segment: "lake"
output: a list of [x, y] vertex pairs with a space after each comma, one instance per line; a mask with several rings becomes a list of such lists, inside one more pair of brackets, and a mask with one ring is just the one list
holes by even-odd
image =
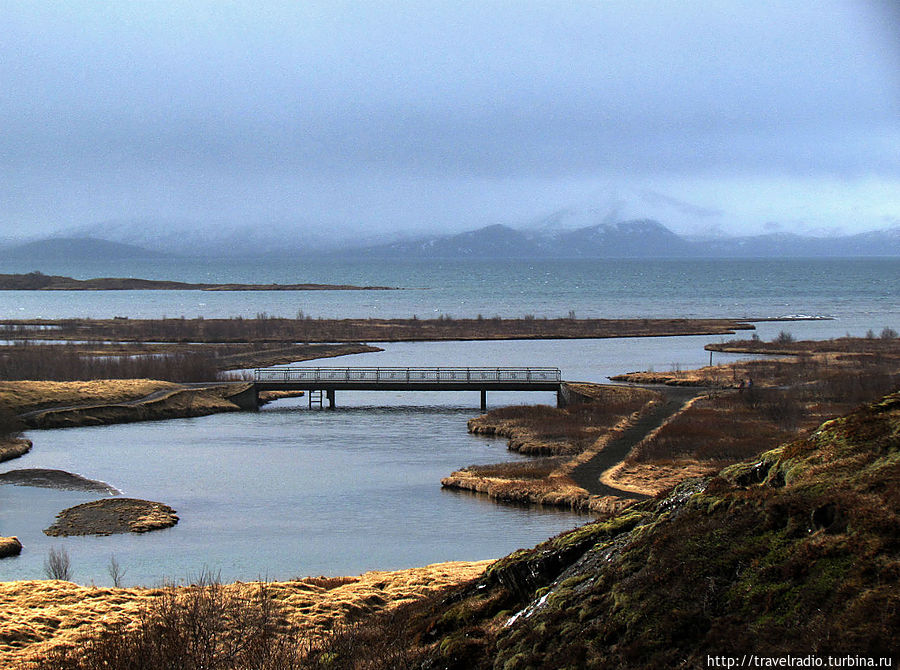
[[[353, 574], [370, 569], [395, 569], [445, 560], [495, 558], [584, 522], [586, 517], [556, 510], [497, 505], [480, 496], [441, 490], [440, 479], [461, 466], [523, 458], [506, 452], [505, 442], [468, 435], [465, 422], [478, 413], [478, 393], [338, 392], [336, 412], [307, 409], [305, 399], [283, 400], [253, 412], [135, 424], [28, 432], [35, 445], [30, 455], [1, 465], [2, 470], [32, 467], [58, 468], [108, 482], [127, 495], [172, 504], [182, 519], [176, 527], [144, 535], [47, 539], [41, 532], [62, 508], [97, 498], [92, 494], [0, 485], [0, 535], [18, 535], [26, 547], [21, 557], [0, 561], [0, 579], [40, 578], [50, 546], [64, 547], [71, 557], [76, 582], [109, 584], [106, 567], [113, 554], [126, 571], [125, 583], [147, 585], [187, 579], [208, 568], [225, 579], [285, 578], [315, 574]], [[2, 292], [0, 317], [130, 316], [295, 316], [298, 311], [315, 316], [494, 316], [565, 316], [571, 309], [580, 317], [778, 316], [795, 315], [830, 316], [834, 319], [758, 324], [758, 335], [769, 340], [785, 329], [798, 338], [822, 338], [900, 328], [900, 262], [895, 260], [777, 261], [629, 261], [405, 263], [336, 264], [281, 261], [271, 266], [178, 261], [141, 267], [96, 263], [86, 267], [41, 268], [43, 272], [85, 277], [126, 275], [187, 281], [322, 282], [404, 286], [404, 291], [213, 293], [185, 292]], [[409, 343], [387, 344], [384, 352], [329, 359], [328, 365], [403, 366], [557, 366], [566, 380], [603, 381], [611, 374], [643, 369], [686, 369], [710, 362], [703, 344], [728, 338], [718, 336], [607, 340]], [[527, 402], [555, 403], [553, 393], [488, 393], [488, 407]], [[715, 353], [716, 362], [732, 358]]]

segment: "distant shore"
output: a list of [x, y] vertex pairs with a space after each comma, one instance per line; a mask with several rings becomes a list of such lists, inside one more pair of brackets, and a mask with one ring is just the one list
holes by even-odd
[[311, 283], [287, 284], [254, 284], [232, 283], [223, 284], [207, 283], [188, 283], [175, 281], [132, 278], [96, 278], [80, 280], [65, 276], [46, 275], [39, 272], [24, 274], [0, 274], [0, 290], [57, 290], [62, 291], [93, 290], [189, 290], [212, 291], [305, 291], [328, 290], [401, 290], [396, 287], [319, 284]]
[[457, 319], [444, 315], [431, 319], [408, 318], [404, 319], [327, 319], [306, 317], [285, 318], [262, 315], [253, 319], [237, 318], [89, 319], [56, 319], [0, 320], [0, 333], [16, 340], [67, 340], [102, 342], [278, 343], [391, 342], [503, 340], [530, 339], [591, 339], [733, 334], [742, 330], [754, 330], [753, 322], [767, 319], [686, 318], [618, 319], [539, 318], [529, 315], [518, 318], [484, 317]]

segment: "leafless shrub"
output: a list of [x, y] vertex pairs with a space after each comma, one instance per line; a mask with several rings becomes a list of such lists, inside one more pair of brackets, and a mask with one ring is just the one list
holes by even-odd
[[47, 558], [44, 563], [44, 572], [48, 579], [70, 581], [72, 574], [70, 558], [68, 552], [63, 548], [51, 547]]
[[779, 334], [773, 341], [778, 344], [787, 344], [794, 343], [795, 339], [792, 334], [786, 331], [782, 330]]
[[121, 587], [126, 571], [121, 565], [116, 558], [115, 555], [111, 555], [107, 568], [107, 571], [113, 583], [113, 586], [117, 588]]
[[300, 661], [310, 648], [290, 631], [266, 584], [247, 585], [245, 589], [224, 586], [207, 575], [198, 584], [185, 588], [166, 587], [130, 622], [119, 622], [110, 630], [80, 645], [78, 649], [58, 648], [34, 665], [37, 670], [153, 670], [159, 669], [218, 670], [256, 669], [261, 670], [298, 670], [307, 666]]
[[560, 318], [539, 320], [532, 314], [519, 318], [461, 319], [445, 314], [433, 319], [337, 319], [281, 318], [261, 313], [254, 319], [235, 318], [227, 319], [178, 318], [105, 320], [65, 319], [52, 322], [6, 322], [0, 325], [0, 332], [7, 327], [11, 333], [35, 332], [19, 330], [23, 326], [54, 326], [53, 336], [63, 339], [140, 342], [194, 342], [219, 343], [252, 342], [338, 342], [431, 340], [440, 339], [456, 340], [477, 338], [500, 339], [539, 337], [615, 337], [664, 333], [671, 334], [694, 334], [701, 328], [716, 332], [728, 326], [717, 320], [629, 319], [620, 320]]

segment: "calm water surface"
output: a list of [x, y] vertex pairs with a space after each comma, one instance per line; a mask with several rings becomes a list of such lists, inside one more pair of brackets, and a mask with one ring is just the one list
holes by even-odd
[[[472, 318], [478, 315], [558, 317], [573, 311], [580, 317], [616, 318], [683, 317], [777, 317], [796, 314], [832, 316], [842, 321], [844, 330], [900, 328], [897, 304], [900, 293], [900, 259], [750, 260], [596, 260], [529, 261], [503, 260], [330, 262], [311, 260], [275, 260], [262, 263], [178, 259], [149, 263], [96, 262], [76, 265], [63, 263], [39, 269], [45, 272], [85, 278], [104, 276], [128, 276], [198, 282], [307, 283], [401, 286], [403, 291], [212, 292], [185, 291], [140, 291], [48, 292], [6, 291], [0, 298], [0, 318], [130, 317], [252, 317], [259, 313], [292, 318], [300, 312], [317, 317], [435, 317], [440, 314]], [[27, 272], [36, 268], [7, 261], [0, 264], [0, 272]]]

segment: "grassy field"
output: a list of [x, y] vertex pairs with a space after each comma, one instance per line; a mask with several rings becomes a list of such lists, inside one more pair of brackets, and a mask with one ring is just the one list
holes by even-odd
[[[189, 604], [194, 630], [202, 629], [219, 652], [232, 641], [236, 626], [246, 623], [248, 639], [259, 613], [250, 611], [254, 605], [264, 601], [269, 609], [271, 632], [290, 633], [297, 641], [312, 640], [347, 625], [365, 615], [394, 608], [480, 576], [489, 561], [445, 563], [392, 572], [369, 572], [357, 577], [329, 578], [303, 578], [290, 581], [255, 584], [236, 583], [225, 586], [204, 578], [205, 586], [148, 588], [107, 588], [85, 587], [62, 581], [34, 581], [0, 582], [0, 620], [4, 621], [0, 644], [0, 666], [5, 668], [24, 667], [53, 667], [53, 655], [67, 649], [81, 654], [87, 641], [96, 640], [105, 633], [117, 634], [156, 617], [173, 616], [178, 609]], [[240, 620], [240, 615], [248, 615], [254, 621]]]
[[180, 389], [180, 385], [169, 382], [146, 379], [118, 379], [69, 382], [37, 381], [0, 381], [0, 403], [19, 414], [56, 406], [69, 405], [112, 403], [138, 399], [158, 391]]
[[648, 494], [655, 494], [676, 483], [680, 473], [716, 470], [728, 464], [753, 457], [779, 444], [809, 433], [830, 417], [845, 413], [862, 403], [869, 402], [900, 387], [900, 339], [846, 338], [818, 342], [795, 342], [781, 335], [775, 342], [742, 341], [713, 345], [718, 350], [753, 352], [778, 351], [782, 357], [770, 357], [680, 372], [656, 373], [632, 373], [614, 378], [623, 381], [709, 387], [709, 394], [697, 400], [638, 445], [620, 468], [608, 474], [605, 481]]

